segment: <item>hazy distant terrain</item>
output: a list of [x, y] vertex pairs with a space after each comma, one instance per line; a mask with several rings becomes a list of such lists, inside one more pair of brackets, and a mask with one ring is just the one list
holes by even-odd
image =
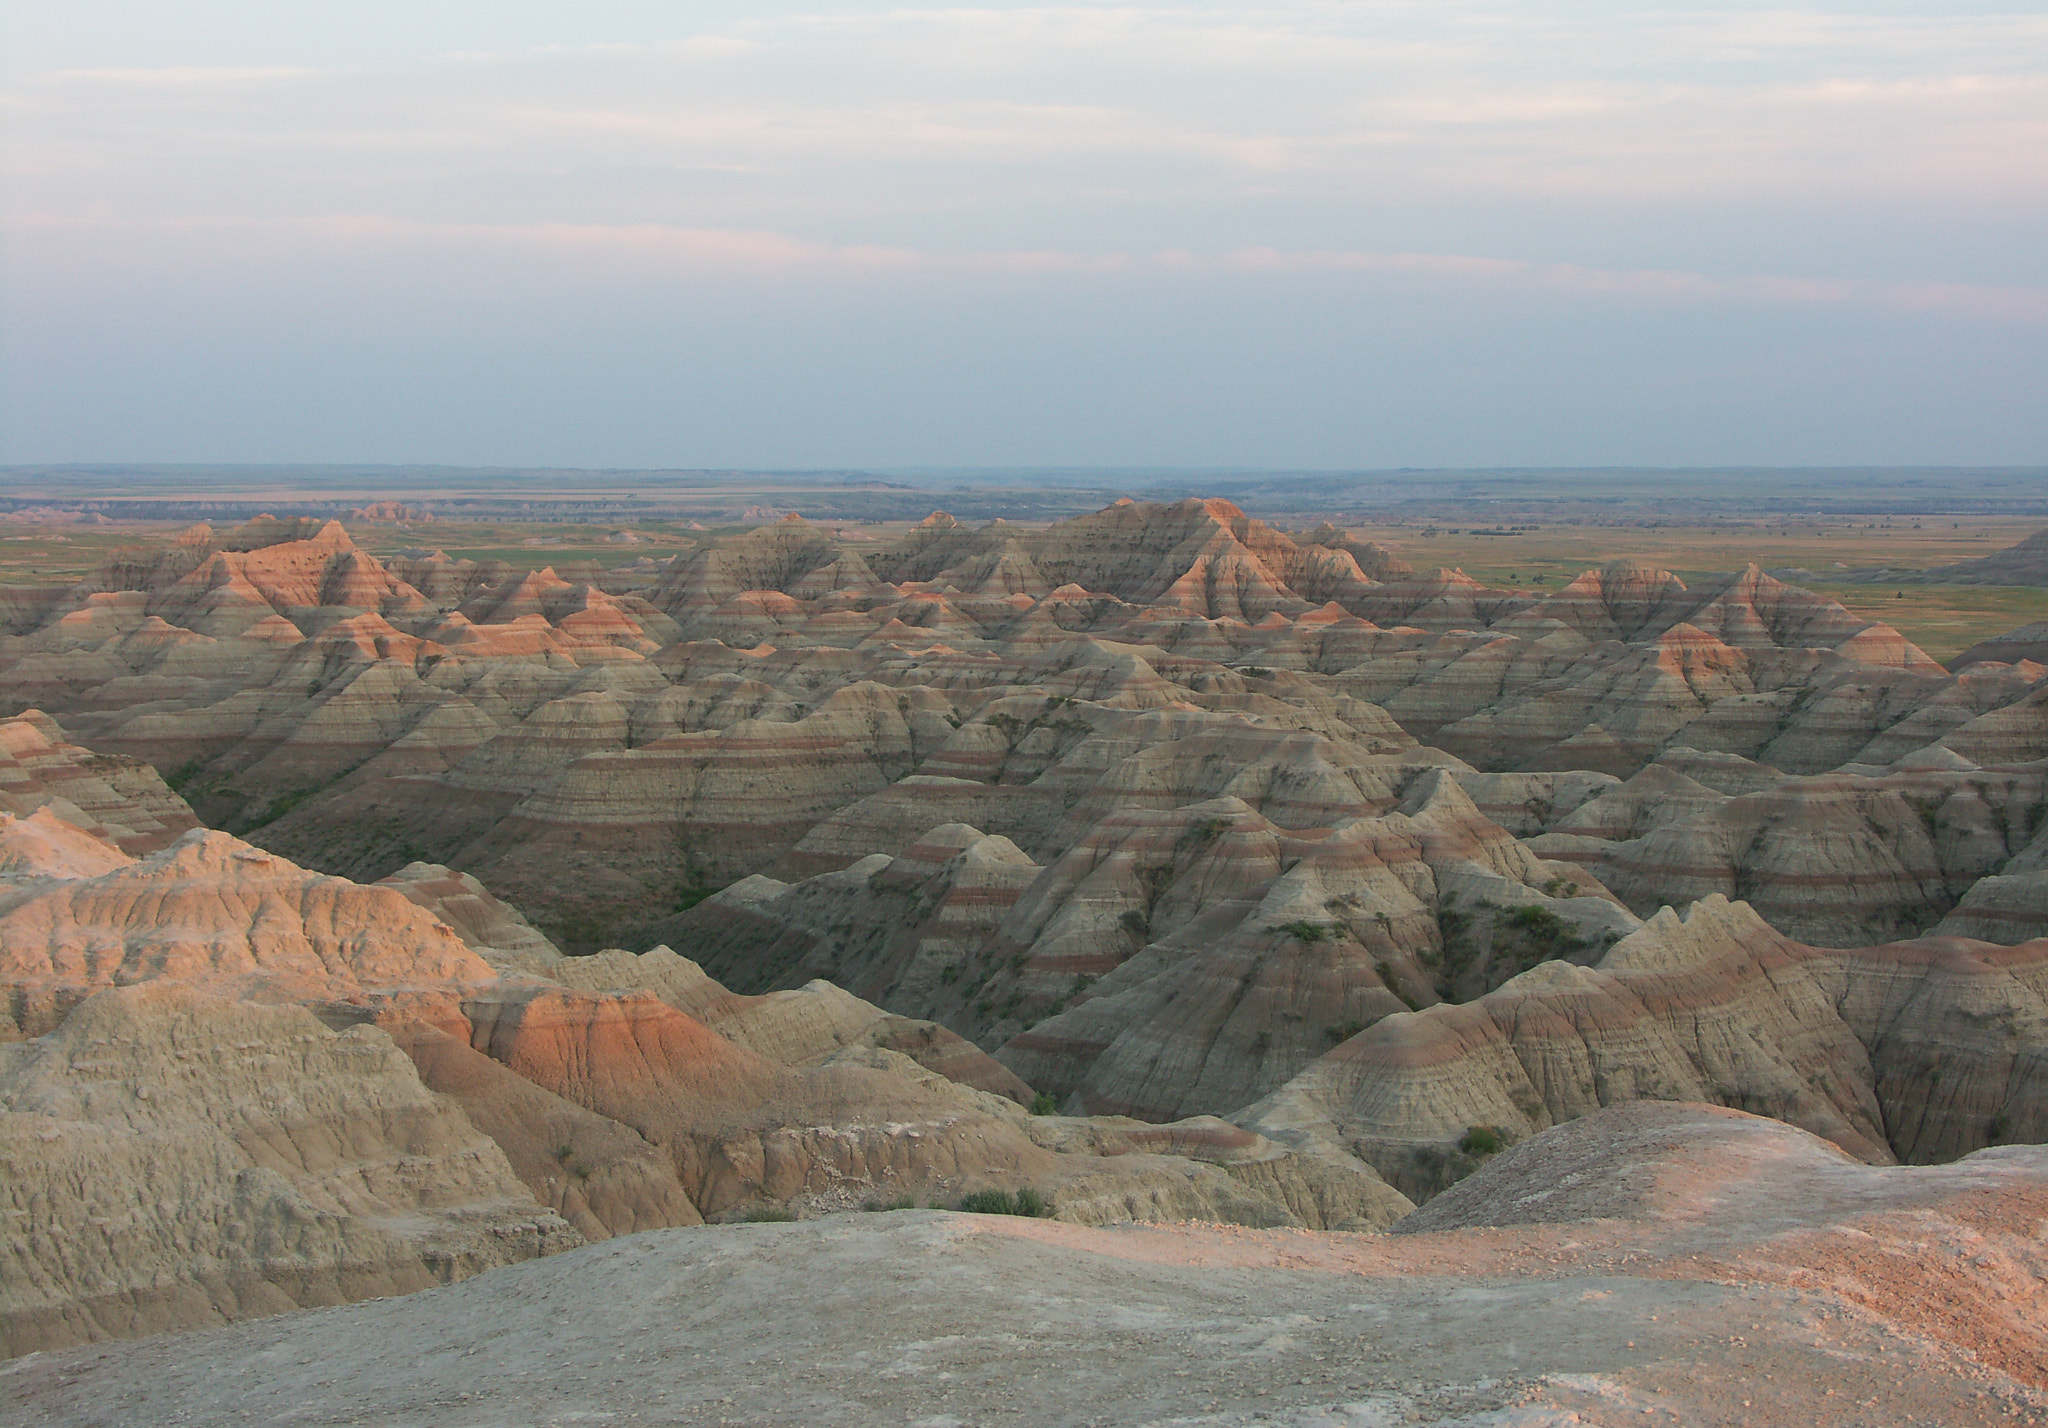
[[242, 519], [284, 501], [297, 513], [338, 516], [375, 501], [395, 500], [433, 510], [439, 517], [489, 520], [743, 519], [748, 506], [780, 505], [820, 519], [917, 519], [936, 495], [961, 519], [1056, 517], [1083, 513], [1119, 496], [1166, 501], [1192, 495], [1222, 495], [1265, 519], [1310, 515], [1354, 522], [1378, 520], [1543, 521], [1602, 524], [1863, 516], [2048, 516], [2048, 468], [1936, 468], [1526, 469], [1285, 472], [1186, 468], [943, 468], [827, 471], [620, 470], [342, 466], [83, 466], [0, 467], [0, 511], [40, 507], [136, 519]]

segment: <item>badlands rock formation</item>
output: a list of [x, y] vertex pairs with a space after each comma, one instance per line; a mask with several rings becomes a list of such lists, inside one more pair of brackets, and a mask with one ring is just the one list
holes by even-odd
[[[2028, 664], [1978, 664], [1966, 685], [1889, 630], [1751, 569], [1701, 587], [1622, 561], [1545, 596], [1483, 588], [1456, 571], [1415, 572], [1331, 526], [1290, 538], [1217, 500], [1164, 506], [1125, 504], [1041, 530], [933, 519], [893, 545], [855, 549], [794, 517], [673, 559], [596, 572], [520, 571], [425, 553], [384, 564], [354, 547], [339, 526], [264, 520], [222, 535], [197, 527], [166, 549], [117, 560], [73, 589], [13, 597], [0, 647], [0, 698], [48, 711], [92, 750], [140, 757], [173, 774], [202, 817], [305, 864], [364, 879], [430, 860], [474, 875], [580, 950], [628, 936], [739, 877], [827, 872], [955, 821], [1007, 838], [1043, 866], [1076, 845], [1096, 817], [1137, 797], [1172, 807], [1229, 792], [1287, 827], [1312, 827], [1399, 796], [1386, 786], [1296, 797], [1289, 778], [1382, 755], [1497, 772], [1593, 771], [1625, 778], [1673, 748], [1736, 756], [1795, 776], [1879, 764], [1940, 742], [1981, 766], [2040, 759], [2038, 705], [2044, 671]], [[1182, 754], [1201, 739], [1240, 768], [1205, 782]]]
[[1802, 1126], [1870, 1164], [1944, 1161], [2002, 1141], [2048, 1141], [2048, 938], [2010, 947], [1941, 937], [1842, 951], [1800, 945], [1772, 929], [1749, 906], [1716, 897], [1695, 904], [1684, 918], [1666, 909], [1587, 968], [1549, 961], [1472, 1003], [1385, 1018], [1234, 1119], [1286, 1144], [1355, 1153], [1418, 1201], [1436, 1193], [1501, 1140], [1512, 1142], [1618, 1101], [1706, 1101]]
[[[583, 1241], [720, 1222], [1032, 1190], [1072, 1224], [1184, 1218], [1313, 1229], [1384, 1228], [1512, 1146], [1619, 1103], [1686, 1100], [1771, 1115], [1871, 1165], [1938, 1162], [2048, 1135], [2048, 667], [1988, 656], [1948, 671], [1887, 628], [1752, 569], [1700, 582], [1621, 560], [1548, 593], [1488, 589], [1456, 570], [1419, 571], [1330, 525], [1290, 537], [1219, 501], [1118, 505], [1040, 530], [933, 517], [896, 542], [852, 544], [794, 517], [663, 560], [535, 571], [420, 552], [380, 562], [334, 524], [265, 519], [122, 556], [74, 587], [0, 593], [0, 1032], [24, 1278], [1, 1289], [0, 1319], [22, 1348], [208, 1321], [448, 1280]], [[160, 1136], [179, 1145], [172, 1210], [114, 1214]], [[66, 1260], [59, 1228], [83, 1220], [105, 1244]], [[35, 1197], [64, 1176], [78, 1202]], [[253, 1087], [273, 1067], [278, 1110]]]
[[1667, 1104], [1598, 1113], [1521, 1145], [1403, 1225], [1421, 1232], [1369, 1237], [1179, 1225], [1092, 1229], [1005, 1217], [916, 1213], [674, 1231], [598, 1245], [412, 1296], [217, 1331], [197, 1354], [179, 1338], [37, 1356], [10, 1372], [0, 1423], [29, 1426], [133, 1420], [138, 1401], [163, 1420], [204, 1424], [299, 1420], [377, 1428], [435, 1420], [460, 1424], [619, 1421], [762, 1424], [1060, 1422], [1345, 1428], [1384, 1423], [1541, 1425], [1936, 1424], [1957, 1428], [2035, 1421], [2048, 1406], [2039, 1287], [2048, 1270], [2037, 1228], [2048, 1199], [2048, 1164], [2038, 1146], [1988, 1151], [1934, 1171], [1866, 1168], [1800, 1131], [1735, 1112]]
[[451, 1102], [429, 1091], [391, 1039], [367, 1027], [333, 1033], [304, 1008], [230, 1001], [165, 982], [97, 993], [46, 1037], [0, 1048], [0, 1148], [9, 1223], [0, 1244], [0, 1348], [10, 1355], [86, 1340], [195, 1328], [302, 1306], [403, 1293], [583, 1243], [583, 1236], [527, 1193], [498, 1147]]
[[[2048, 846], [2048, 759], [1978, 765], [1955, 751], [1954, 735], [1940, 746], [1906, 754], [1887, 766], [1855, 765], [1826, 775], [1788, 778], [1760, 791], [1727, 797], [1656, 765], [1582, 805], [1527, 845], [1535, 852], [1585, 867], [1640, 915], [1714, 895], [1745, 899], [1781, 930], [1819, 943], [1842, 945], [1933, 930], [1983, 879], [2032, 867]], [[2036, 901], [1999, 942], [2041, 935], [2048, 905]], [[2048, 737], [2045, 726], [2026, 732], [2030, 742]]]
[[167, 787], [152, 767], [138, 759], [94, 753], [67, 742], [57, 722], [35, 710], [0, 723], [0, 812], [26, 819], [40, 810], [133, 856], [154, 852], [199, 824], [191, 809]]
[[1166, 1125], [1031, 1116], [1029, 1086], [945, 1028], [887, 1013], [827, 983], [764, 996], [735, 996], [672, 951], [568, 959], [472, 879], [421, 864], [378, 886], [310, 872], [225, 834], [196, 828], [152, 855], [136, 859], [44, 808], [0, 822], [0, 984], [9, 990], [0, 1086], [0, 1155], [12, 1197], [0, 1329], [10, 1351], [201, 1324], [425, 1286], [597, 1238], [724, 1217], [856, 1208], [867, 1201], [952, 1203], [973, 1189], [1033, 1190], [1067, 1221], [1200, 1217], [1258, 1225], [1385, 1226], [1411, 1205], [1344, 1154], [1298, 1154], [1213, 1118]]
[[1971, 647], [1951, 662], [1951, 667], [1959, 671], [1971, 665], [1982, 663], [2017, 663], [2024, 660], [2039, 664], [2048, 664], [2048, 622], [2037, 622], [2024, 625]]

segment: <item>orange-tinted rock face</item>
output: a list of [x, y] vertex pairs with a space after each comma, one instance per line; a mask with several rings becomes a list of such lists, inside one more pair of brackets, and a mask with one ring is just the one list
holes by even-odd
[[502, 1148], [511, 1167], [539, 1203], [551, 1208], [589, 1240], [703, 1221], [682, 1186], [671, 1158], [626, 1126], [566, 1100], [438, 1028], [402, 1020], [389, 1028], [397, 1045], [411, 1057], [426, 1088], [454, 1099], [475, 1126]]
[[496, 974], [447, 927], [397, 893], [314, 873], [220, 833], [195, 830], [156, 854], [106, 869], [89, 864], [54, 872], [48, 863], [35, 867], [0, 913], [0, 975], [39, 1031], [53, 1024], [54, 1012], [101, 988], [164, 979], [205, 986], [225, 995], [273, 1001], [360, 1001], [373, 989], [455, 985], [492, 980]]
[[996, 1170], [1050, 1172], [1054, 1161], [1008, 1123], [875, 1071], [849, 1066], [807, 1070], [789, 1069], [743, 1049], [648, 992], [621, 994], [528, 988], [465, 1002], [474, 1047], [550, 1092], [627, 1126], [670, 1154], [688, 1196], [708, 1215], [751, 1203], [824, 1193], [847, 1184], [914, 1191], [960, 1175]]
[[155, 770], [139, 760], [98, 754], [65, 741], [63, 730], [42, 712], [32, 710], [16, 718], [0, 721], [0, 810], [22, 818], [47, 807], [63, 820], [136, 856], [156, 851], [198, 824], [190, 808], [165, 784]]

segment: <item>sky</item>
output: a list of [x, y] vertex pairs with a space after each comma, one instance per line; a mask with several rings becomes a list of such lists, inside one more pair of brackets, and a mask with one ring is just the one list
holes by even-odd
[[0, 462], [367, 462], [600, 467], [1184, 466], [1307, 469], [1419, 466], [2048, 464], [2048, 3], [1621, 4], [1432, 0], [1060, 5], [478, 0], [0, 0]]

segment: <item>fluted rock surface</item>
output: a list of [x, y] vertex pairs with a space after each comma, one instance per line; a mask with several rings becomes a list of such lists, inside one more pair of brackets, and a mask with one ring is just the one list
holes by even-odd
[[1473, 1003], [1388, 1018], [1355, 1037], [1237, 1119], [1290, 1144], [1338, 1144], [1370, 1161], [1413, 1198], [1423, 1199], [1463, 1173], [1486, 1148], [1474, 1127], [1511, 1142], [1610, 1104], [1641, 1100], [1705, 1101], [1744, 1109], [1808, 1129], [1870, 1163], [1948, 1159], [2002, 1139], [2034, 1140], [2048, 1134], [2040, 1112], [2048, 1059], [2048, 940], [2007, 949], [1958, 939], [1932, 939], [1837, 951], [1806, 946], [1781, 936], [1745, 905], [1716, 897], [1695, 904], [1684, 918], [1667, 910], [1615, 945], [1593, 968], [1548, 962]]
[[99, 992], [46, 1037], [0, 1048], [0, 1160], [10, 1214], [0, 1245], [0, 1348], [10, 1355], [85, 1340], [197, 1327], [293, 1308], [412, 1291], [583, 1242], [576, 1229], [534, 1202], [494, 1142], [476, 1130], [458, 1108], [424, 1088], [412, 1064], [383, 1033], [367, 1026], [331, 1033], [302, 1008], [226, 1002], [183, 987], [160, 984]]
[[476, 878], [439, 865], [414, 862], [381, 880], [378, 886], [391, 888], [456, 931], [467, 946], [498, 971], [526, 971], [545, 976], [555, 975], [564, 962], [560, 950], [528, 922], [517, 909], [493, 896]]
[[42, 809], [134, 856], [156, 851], [198, 824], [196, 816], [150, 766], [137, 759], [95, 753], [67, 741], [57, 722], [37, 710], [0, 722], [0, 811], [24, 818]]
[[[195, 830], [157, 854], [69, 878], [47, 867], [0, 904], [0, 983], [10, 988], [16, 1024], [31, 1035], [51, 1028], [69, 1007], [96, 990], [161, 978], [205, 985], [228, 997], [317, 1002], [359, 1000], [370, 990], [486, 983], [497, 975], [454, 931], [396, 892], [315, 874], [218, 832]], [[0, 829], [0, 846], [28, 831], [18, 822]]]
[[[1995, 891], [1986, 880], [2039, 868], [2038, 830], [2048, 823], [2048, 760], [1981, 768], [1947, 749], [1935, 748], [1884, 769], [1867, 767], [1781, 782], [1762, 791], [1727, 799], [1679, 775], [1651, 770], [1587, 803], [1530, 843], [1533, 850], [1586, 867], [1639, 914], [1713, 895], [1742, 898], [1787, 934], [1824, 945], [1850, 945], [1933, 930], [1947, 916], [1961, 916], [1952, 930], [2000, 925], [1999, 941], [2021, 941], [2048, 934], [2048, 915], [2022, 879]], [[1973, 924], [1961, 910], [1964, 903], [1983, 911]]]

